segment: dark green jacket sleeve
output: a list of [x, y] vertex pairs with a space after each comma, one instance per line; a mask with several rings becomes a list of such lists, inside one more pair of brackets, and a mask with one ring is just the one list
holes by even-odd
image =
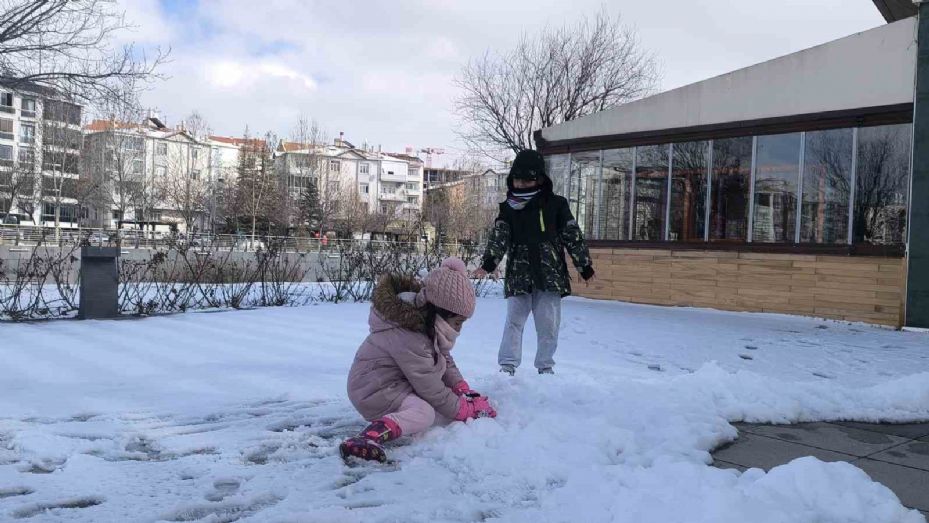
[[501, 212], [496, 219], [488, 241], [482, 263], [482, 267], [485, 271], [490, 272], [494, 271], [502, 260], [509, 247], [511, 233], [509, 224], [504, 218]]
[[585, 241], [581, 230], [570, 209], [567, 200], [562, 200], [562, 204], [558, 216], [558, 231], [562, 242], [568, 251], [576, 268], [580, 272], [582, 277], [586, 280], [593, 276], [594, 272], [588, 247]]

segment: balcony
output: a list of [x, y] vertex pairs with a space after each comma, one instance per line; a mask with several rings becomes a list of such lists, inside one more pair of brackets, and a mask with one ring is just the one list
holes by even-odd
[[0, 105], [0, 112], [6, 113], [15, 114], [16, 111], [14, 107], [5, 105]]
[[380, 181], [393, 182], [407, 182], [407, 176], [405, 172], [387, 171], [386, 170], [381, 172], [380, 177]]
[[387, 201], [406, 202], [406, 194], [398, 192], [394, 193], [380, 192], [380, 199], [383, 201]]

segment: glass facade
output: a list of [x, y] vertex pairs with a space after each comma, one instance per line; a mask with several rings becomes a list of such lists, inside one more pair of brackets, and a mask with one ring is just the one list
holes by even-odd
[[854, 130], [850, 129], [837, 129], [836, 130], [805, 132], [805, 149], [803, 170], [800, 242], [805, 243], [840, 244], [848, 244], [848, 217], [851, 180]]
[[672, 157], [670, 207], [669, 219], [668, 240], [675, 241], [704, 241], [705, 235], [708, 164], [708, 142], [699, 142], [679, 143], [673, 144]]
[[589, 236], [595, 236], [596, 199], [598, 192], [597, 188], [600, 172], [600, 151], [576, 153], [571, 156], [571, 166], [570, 181], [567, 185], [569, 192], [561, 194], [568, 199], [572, 213], [585, 234]]
[[686, 242], [744, 242], [790, 244], [902, 244], [906, 237], [907, 196], [910, 174], [911, 124], [901, 124], [870, 127], [849, 128], [622, 148], [545, 156], [556, 193], [566, 196], [580, 225], [590, 239]]
[[602, 204], [600, 208], [600, 221], [599, 238], [611, 240], [630, 240], [630, 229], [633, 177], [634, 148], [607, 150], [603, 150], [602, 193]]
[[669, 169], [669, 149], [668, 145], [636, 147], [636, 160], [634, 194], [633, 235], [633, 239], [640, 240], [658, 241], [664, 239], [664, 235]]
[[750, 136], [712, 141], [713, 164], [710, 197], [710, 229], [709, 240], [714, 241], [733, 241], [738, 242], [747, 240], [753, 140]]
[[796, 230], [801, 146], [801, 136], [798, 132], [790, 134], [762, 136], [757, 138], [753, 198], [752, 242], [794, 243]]
[[910, 166], [911, 125], [906, 124], [858, 129], [856, 176], [853, 219], [854, 239], [856, 243], [897, 244], [905, 242], [905, 233]]

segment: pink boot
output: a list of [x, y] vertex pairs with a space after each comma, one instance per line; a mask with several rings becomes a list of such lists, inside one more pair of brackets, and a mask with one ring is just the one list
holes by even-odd
[[400, 427], [392, 420], [385, 417], [373, 421], [356, 436], [344, 440], [340, 445], [340, 454], [344, 460], [351, 456], [367, 460], [375, 460], [383, 463], [387, 461], [387, 455], [382, 443], [401, 437]]

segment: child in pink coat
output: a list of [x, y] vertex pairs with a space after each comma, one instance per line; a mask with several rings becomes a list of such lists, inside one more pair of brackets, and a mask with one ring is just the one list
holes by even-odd
[[339, 449], [344, 459], [351, 456], [372, 460], [387, 461], [382, 443], [402, 436], [423, 431], [433, 424], [437, 412], [450, 419], [462, 421], [472, 418], [497, 415], [487, 398], [471, 390], [459, 371], [450, 353], [464, 322], [475, 312], [475, 294], [464, 263], [458, 258], [448, 258], [426, 277], [422, 285], [407, 277], [390, 275], [381, 279], [374, 291], [369, 319], [370, 333], [358, 350], [349, 374], [347, 386], [349, 399], [361, 415], [371, 423], [357, 435], [342, 442]]

